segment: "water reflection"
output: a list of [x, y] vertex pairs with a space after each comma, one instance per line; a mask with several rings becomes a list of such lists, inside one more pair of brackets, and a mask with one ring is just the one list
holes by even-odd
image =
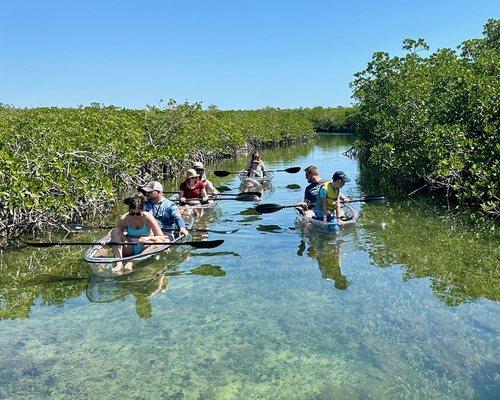
[[193, 268], [186, 272], [177, 269], [172, 265], [148, 277], [143, 272], [140, 276], [132, 277], [128, 276], [124, 279], [120, 278], [105, 278], [94, 276], [90, 279], [86, 289], [86, 295], [89, 301], [95, 303], [110, 303], [131, 296], [135, 298], [135, 309], [138, 316], [142, 318], [151, 318], [153, 315], [153, 308], [150, 300], [156, 295], [160, 293], [165, 293], [169, 284], [169, 277], [173, 276], [190, 275], [195, 275], [219, 277], [226, 276], [226, 272], [219, 266], [208, 264], [203, 264], [198, 267]]
[[95, 276], [91, 279], [86, 289], [86, 294], [89, 301], [97, 303], [109, 303], [123, 298], [128, 295], [135, 297], [136, 313], [142, 318], [151, 318], [153, 314], [152, 306], [150, 300], [154, 296], [158, 293], [165, 291], [169, 282], [167, 273], [160, 273], [148, 279], [133, 281], [117, 281], [113, 279], [103, 278]]
[[447, 219], [442, 210], [427, 202], [417, 205], [413, 203], [393, 203], [389, 206], [364, 206], [361, 221], [363, 225], [364, 233], [360, 241], [370, 256], [373, 263], [379, 267], [388, 267], [396, 264], [405, 267], [404, 279], [421, 278], [430, 278], [432, 289], [436, 297], [449, 305], [456, 305], [482, 298], [500, 301], [500, 250], [497, 230], [479, 233], [476, 227], [458, 219]]
[[343, 240], [337, 240], [333, 243], [318, 236], [319, 235], [311, 235], [309, 238], [309, 246], [304, 239], [301, 239], [298, 247], [297, 254], [299, 256], [303, 256], [304, 252], [309, 257], [317, 261], [322, 278], [334, 281], [334, 288], [345, 291], [350, 284], [350, 282], [346, 276], [342, 274], [341, 263], [341, 249], [343, 244]]

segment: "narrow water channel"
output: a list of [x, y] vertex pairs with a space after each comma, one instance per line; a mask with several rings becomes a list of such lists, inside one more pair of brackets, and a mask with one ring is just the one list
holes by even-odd
[[[240, 229], [232, 235], [208, 234], [210, 239], [224, 238], [225, 244], [213, 250], [178, 251], [118, 281], [95, 279], [81, 260], [84, 248], [21, 249], [1, 254], [0, 266], [0, 399], [258, 399], [500, 399], [499, 305], [500, 295], [500, 254], [497, 237], [466, 227], [423, 203], [391, 201], [388, 205], [357, 204], [361, 215], [355, 227], [336, 237], [307, 233], [296, 227], [294, 209], [256, 216], [251, 202], [221, 201], [219, 213], [199, 222], [213, 229]], [[357, 162], [342, 155], [352, 144], [352, 138], [344, 136], [322, 136], [317, 143], [261, 152], [270, 169], [317, 164], [324, 178], [330, 178], [334, 170], [342, 169], [352, 180], [342, 191], [352, 198], [370, 194], [362, 189]], [[297, 174], [278, 173], [260, 203], [294, 204], [301, 200], [306, 182], [302, 171]], [[239, 170], [247, 160], [239, 159], [220, 164], [216, 169]], [[214, 182], [238, 190], [239, 180], [233, 175]], [[89, 232], [66, 240], [97, 239], [102, 232]]]

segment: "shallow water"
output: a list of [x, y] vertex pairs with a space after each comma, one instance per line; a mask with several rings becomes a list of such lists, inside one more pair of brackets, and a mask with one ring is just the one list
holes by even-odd
[[[251, 202], [225, 201], [220, 203], [220, 215], [203, 220], [201, 226], [217, 229], [239, 228], [239, 232], [229, 235], [208, 234], [210, 239], [224, 238], [226, 243], [215, 249], [175, 253], [117, 282], [94, 279], [80, 259], [84, 248], [23, 249], [1, 255], [0, 274], [0, 399], [82, 399], [86, 398], [175, 399], [500, 399], [499, 310], [500, 284], [498, 237], [488, 232], [475, 231], [420, 204], [393, 202], [382, 206], [358, 204], [361, 216], [355, 227], [336, 238], [301, 231], [295, 225], [293, 208], [271, 214], [254, 215]], [[357, 162], [342, 155], [353, 143], [350, 137], [323, 137], [315, 144], [261, 152], [271, 169], [317, 164], [326, 179], [335, 169], [343, 169], [352, 180], [342, 191], [353, 198], [367, 194], [359, 184]], [[260, 202], [292, 204], [300, 200], [306, 183], [302, 172], [296, 174], [276, 173], [272, 190], [267, 191]], [[217, 169], [238, 170], [246, 160], [237, 160], [218, 165]], [[232, 176], [215, 181], [236, 189], [240, 183]], [[74, 239], [95, 239], [99, 235], [87, 232]]]

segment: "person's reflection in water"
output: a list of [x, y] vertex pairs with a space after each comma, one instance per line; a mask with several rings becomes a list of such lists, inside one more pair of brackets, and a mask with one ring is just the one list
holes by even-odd
[[[341, 269], [341, 251], [342, 241], [339, 240], [334, 244], [326, 242], [320, 242], [316, 245], [312, 245], [308, 248], [306, 253], [309, 257], [317, 260], [322, 277], [325, 279], [334, 281], [334, 287], [340, 290], [346, 290], [350, 283], [346, 276], [343, 275]], [[302, 256], [306, 248], [305, 240], [301, 240], [298, 248], [297, 255]]]
[[136, 311], [138, 316], [142, 318], [151, 318], [153, 313], [151, 304], [150, 299], [155, 295], [160, 292], [165, 291], [169, 281], [166, 275], [162, 274], [142, 287], [135, 290], [132, 293], [136, 300]]

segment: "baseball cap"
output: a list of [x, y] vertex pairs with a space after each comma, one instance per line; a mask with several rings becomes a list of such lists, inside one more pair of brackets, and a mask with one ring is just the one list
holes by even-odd
[[350, 180], [347, 176], [343, 171], [336, 171], [333, 175], [332, 179], [334, 180], [332, 181], [341, 180], [344, 182], [350, 182]]
[[163, 187], [161, 183], [157, 181], [152, 181], [143, 186], [138, 188], [139, 191], [142, 192], [146, 192], [146, 193], [154, 191], [158, 191], [162, 192], [163, 191]]

